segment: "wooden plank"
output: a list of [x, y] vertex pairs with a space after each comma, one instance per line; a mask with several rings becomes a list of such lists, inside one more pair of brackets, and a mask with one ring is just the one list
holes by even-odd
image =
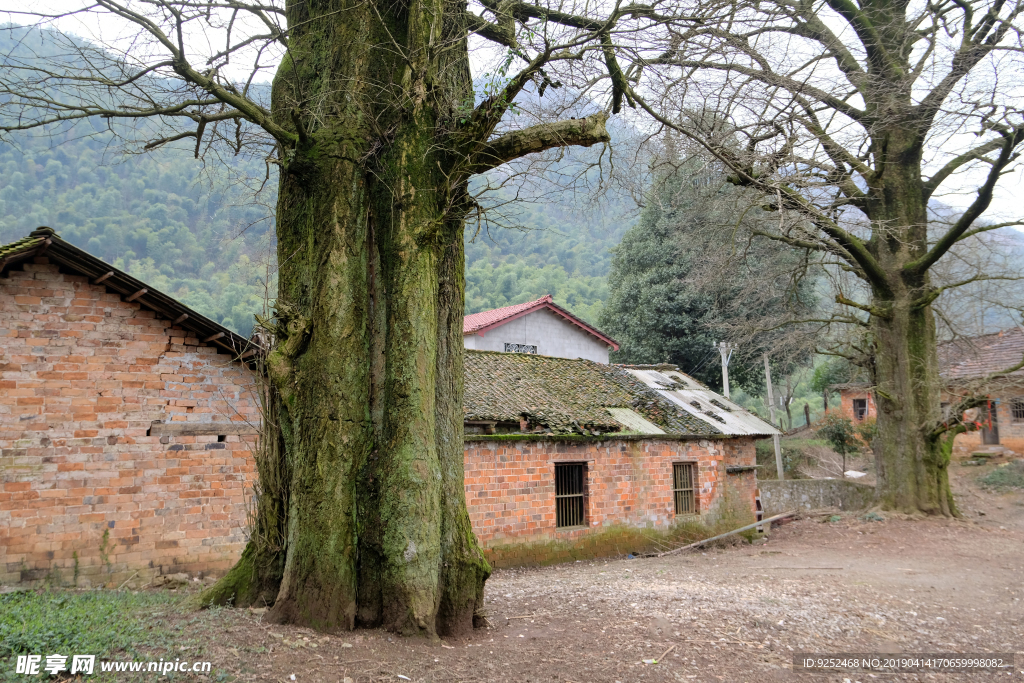
[[125, 300], [128, 302], [132, 302], [149, 291], [147, 288], [142, 288], [126, 298]]
[[190, 436], [231, 435], [259, 435], [258, 429], [246, 422], [189, 423], [188, 422], [166, 423], [154, 420], [149, 431], [149, 436]]
[[177, 325], [183, 322], [189, 318], [189, 314], [185, 313], [175, 318], [172, 322], [172, 326]]
[[662, 557], [675, 554], [683, 551], [701, 546], [711, 542], [766, 524], [796, 515], [797, 511], [791, 511], [762, 520], [733, 530], [722, 534], [671, 550], [651, 555], [648, 557]]
[[92, 283], [97, 285], [102, 283], [114, 275], [116, 271], [109, 271], [104, 274], [96, 278]]
[[200, 340], [204, 343], [214, 341], [226, 336], [226, 332], [219, 332]]

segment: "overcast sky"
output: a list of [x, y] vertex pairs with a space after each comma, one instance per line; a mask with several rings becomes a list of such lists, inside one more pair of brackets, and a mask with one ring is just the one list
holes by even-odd
[[[56, 20], [56, 24], [60, 29], [102, 44], [132, 50], [132, 54], [138, 54], [135, 48], [128, 47], [136, 34], [135, 27], [104, 12], [93, 12]], [[1024, 219], [1024, 203], [1020, 196], [1023, 191], [1024, 168], [1019, 167], [1003, 176], [996, 190], [992, 206], [983, 219], [995, 222]], [[971, 203], [976, 195], [974, 189], [981, 183], [985, 169], [979, 168], [974, 173], [951, 177], [934, 199], [954, 209], [963, 209]], [[37, 0], [31, 3], [31, 11], [43, 11], [55, 14], [68, 12], [84, 6], [83, 0]], [[197, 55], [207, 55], [218, 50], [223, 39], [220, 35], [205, 35], [197, 30], [189, 39], [195, 47]], [[223, 72], [240, 80], [248, 78], [254, 53], [237, 56]], [[474, 71], [482, 73], [490, 67], [484, 62], [490, 50], [476, 51], [473, 60]], [[31, 23], [30, 18], [9, 11], [0, 13], [0, 22], [8, 21], [15, 24]], [[944, 147], [957, 148], [972, 144], [973, 136], [961, 135], [945, 143]], [[266, 81], [272, 77], [272, 69], [262, 73], [259, 79]], [[272, 66], [275, 58], [271, 55], [269, 64], [265, 58], [264, 63]], [[204, 59], [197, 59], [196, 63], [206, 63]]]

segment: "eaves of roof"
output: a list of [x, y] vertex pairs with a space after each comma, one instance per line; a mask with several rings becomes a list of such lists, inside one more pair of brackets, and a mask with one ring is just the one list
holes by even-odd
[[872, 384], [868, 382], [847, 382], [843, 383], [827, 384], [828, 389], [835, 391], [854, 390], [866, 390], [871, 388]]
[[240, 360], [254, 359], [258, 349], [254, 343], [202, 315], [166, 294], [61, 239], [51, 227], [39, 227], [27, 237], [6, 245], [0, 245], [0, 275], [10, 265], [44, 255], [53, 263], [75, 274], [87, 277], [91, 283], [101, 285], [123, 297], [125, 301], [134, 302], [194, 334], [201, 342], [212, 345]]
[[535, 301], [506, 307], [469, 315], [464, 317], [463, 336], [474, 335], [484, 336], [486, 332], [501, 326], [520, 317], [545, 309], [549, 310], [574, 325], [612, 347], [615, 351], [619, 350], [619, 344], [614, 340], [553, 302], [551, 295], [546, 295]]

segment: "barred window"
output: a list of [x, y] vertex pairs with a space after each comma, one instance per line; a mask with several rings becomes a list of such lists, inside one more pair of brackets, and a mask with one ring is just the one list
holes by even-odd
[[1024, 398], [1015, 398], [1011, 400], [1011, 407], [1012, 421], [1016, 423], [1020, 422], [1024, 422]]
[[537, 346], [533, 345], [510, 343], [505, 343], [504, 348], [505, 352], [514, 353], [518, 353], [537, 354]]
[[556, 528], [581, 526], [585, 524], [585, 463], [556, 463], [555, 467], [556, 493]]
[[696, 463], [688, 462], [673, 463], [673, 490], [676, 515], [691, 514], [696, 513], [695, 485], [696, 479]]

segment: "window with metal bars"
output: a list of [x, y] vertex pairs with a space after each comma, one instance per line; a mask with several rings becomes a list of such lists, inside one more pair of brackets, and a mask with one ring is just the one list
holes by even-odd
[[581, 526], [585, 524], [585, 463], [556, 463], [555, 467], [556, 519], [556, 528]]
[[1012, 422], [1017, 423], [1024, 422], [1024, 398], [1014, 398], [1011, 402], [1011, 408]]
[[695, 494], [696, 472], [696, 463], [678, 462], [673, 464], [673, 490], [676, 515], [691, 514], [696, 514], [696, 498]]

